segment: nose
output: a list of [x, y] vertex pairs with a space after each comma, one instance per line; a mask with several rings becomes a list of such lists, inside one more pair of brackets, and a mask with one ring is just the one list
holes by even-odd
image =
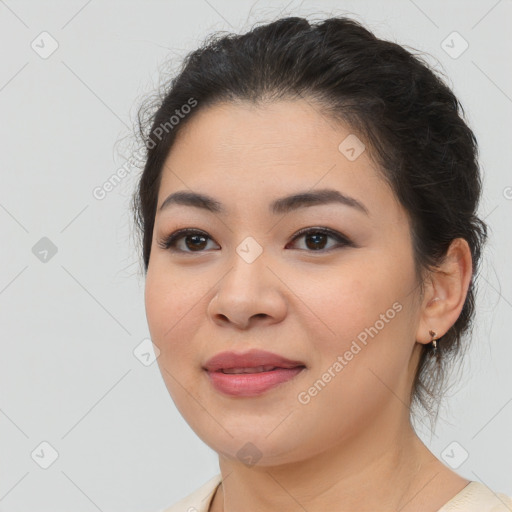
[[270, 325], [282, 321], [286, 314], [287, 304], [283, 290], [285, 286], [272, 270], [267, 266], [265, 257], [261, 255], [254, 261], [250, 263], [247, 262], [236, 253], [232, 267], [220, 281], [216, 293], [208, 305], [208, 315], [215, 324], [225, 327], [231, 325], [244, 331], [254, 325]]

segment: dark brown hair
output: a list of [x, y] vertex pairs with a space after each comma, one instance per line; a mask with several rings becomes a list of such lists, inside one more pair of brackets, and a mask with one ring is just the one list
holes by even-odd
[[464, 109], [449, 87], [423, 59], [395, 43], [380, 39], [358, 22], [348, 17], [334, 17], [314, 23], [300, 17], [287, 17], [256, 27], [244, 34], [213, 34], [196, 50], [187, 55], [178, 73], [165, 83], [157, 99], [139, 110], [139, 129], [146, 148], [143, 171], [133, 199], [134, 218], [140, 238], [145, 272], [149, 264], [157, 200], [163, 164], [178, 133], [199, 110], [220, 102], [248, 101], [254, 103], [303, 98], [315, 104], [328, 119], [347, 124], [365, 144], [384, 177], [409, 215], [415, 260], [422, 292], [424, 279], [443, 259], [451, 242], [460, 237], [468, 242], [473, 260], [473, 276], [461, 314], [455, 323], [437, 343], [439, 356], [433, 356], [431, 345], [424, 345], [411, 395], [411, 406], [422, 405], [431, 417], [443, 394], [445, 377], [456, 356], [460, 356], [464, 348], [463, 335], [469, 334], [475, 309], [475, 279], [482, 249], [487, 237], [487, 225], [477, 217], [477, 210], [481, 189], [477, 142], [472, 131], [463, 119]]

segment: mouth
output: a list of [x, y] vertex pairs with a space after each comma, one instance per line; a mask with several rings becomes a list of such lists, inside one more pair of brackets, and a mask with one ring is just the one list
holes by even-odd
[[203, 365], [203, 369], [209, 372], [220, 372], [233, 374], [250, 373], [259, 373], [273, 371], [277, 369], [288, 369], [307, 366], [301, 361], [288, 359], [283, 356], [266, 351], [253, 349], [242, 353], [239, 353], [231, 351], [223, 352], [217, 354], [211, 358]]
[[265, 365], [261, 366], [254, 367], [234, 368], [223, 368], [215, 371], [220, 372], [226, 374], [246, 374], [259, 373], [270, 372], [276, 370], [284, 370], [294, 368], [305, 368], [305, 365], [299, 365], [292, 367], [282, 367], [270, 365]]
[[226, 396], [233, 398], [242, 398], [257, 397], [261, 395], [265, 395], [273, 389], [278, 388], [290, 381], [294, 381], [307, 367], [303, 364], [293, 364], [291, 363], [284, 366], [278, 366], [271, 364], [254, 366], [224, 367], [213, 370], [204, 369], [210, 383], [216, 391]]
[[268, 391], [294, 379], [306, 369], [306, 365], [300, 361], [288, 359], [283, 356], [266, 351], [254, 349], [241, 353], [231, 351], [218, 353], [207, 361], [203, 367], [214, 389], [223, 394], [233, 397], [253, 397], [264, 394]]
[[279, 388], [286, 383], [293, 380], [305, 370], [305, 366], [298, 366], [291, 368], [269, 367], [237, 368], [223, 369], [215, 371], [206, 372], [210, 382], [214, 389], [224, 395], [240, 398], [255, 397], [265, 394], [275, 388]]

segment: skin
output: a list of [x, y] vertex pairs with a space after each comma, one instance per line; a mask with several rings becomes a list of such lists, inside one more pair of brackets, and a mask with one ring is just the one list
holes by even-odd
[[[211, 512], [244, 510], [371, 511], [435, 512], [469, 483], [440, 462], [417, 437], [410, 423], [409, 397], [422, 344], [431, 343], [430, 328], [441, 337], [460, 316], [471, 277], [471, 255], [466, 241], [455, 239], [439, 272], [432, 274], [421, 297], [414, 267], [408, 215], [381, 177], [367, 150], [351, 162], [337, 148], [351, 132], [349, 127], [330, 123], [311, 103], [301, 99], [254, 106], [244, 102], [217, 104], [197, 112], [180, 133], [164, 164], [157, 209], [168, 195], [179, 190], [207, 193], [227, 207], [226, 215], [177, 204], [157, 214], [145, 290], [146, 313], [151, 336], [160, 353], [157, 360], [170, 395], [181, 414], [198, 436], [218, 454], [223, 481], [211, 502]], [[251, 348], [268, 350], [305, 363], [307, 368], [293, 379], [256, 397], [229, 397], [213, 389], [201, 365], [221, 350], [242, 351]], [[267, 211], [270, 201], [296, 192], [331, 187], [360, 201], [368, 208], [368, 215], [341, 204], [318, 205], [275, 216]], [[397, 301], [402, 307], [327, 385], [305, 405], [297, 400], [298, 393], [309, 389], [365, 329], [372, 325]], [[197, 251], [190, 237], [177, 242], [180, 253], [160, 248], [158, 241], [185, 226], [207, 232], [209, 241]], [[357, 245], [338, 245], [335, 239], [326, 238], [315, 251], [310, 235], [292, 241], [298, 229], [309, 227], [330, 227]], [[250, 235], [263, 247], [263, 254], [249, 264], [235, 252], [238, 245]], [[261, 456], [255, 465], [247, 465], [236, 454], [248, 441], [256, 446]]]

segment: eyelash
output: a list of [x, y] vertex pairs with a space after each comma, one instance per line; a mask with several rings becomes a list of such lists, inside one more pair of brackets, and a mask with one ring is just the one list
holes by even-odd
[[[296, 233], [292, 239], [292, 242], [305, 235], [312, 234], [324, 234], [336, 240], [339, 245], [328, 249], [320, 249], [316, 250], [300, 249], [307, 252], [314, 253], [326, 253], [345, 246], [355, 247], [355, 244], [342, 234], [328, 228], [314, 228], [305, 228]], [[192, 254], [206, 252], [203, 250], [195, 251], [176, 249], [175, 245], [177, 241], [188, 236], [195, 235], [199, 235], [211, 240], [213, 240], [206, 233], [200, 230], [189, 228], [185, 228], [174, 232], [164, 238], [158, 242], [158, 246], [166, 250], [179, 253], [185, 253]]]

